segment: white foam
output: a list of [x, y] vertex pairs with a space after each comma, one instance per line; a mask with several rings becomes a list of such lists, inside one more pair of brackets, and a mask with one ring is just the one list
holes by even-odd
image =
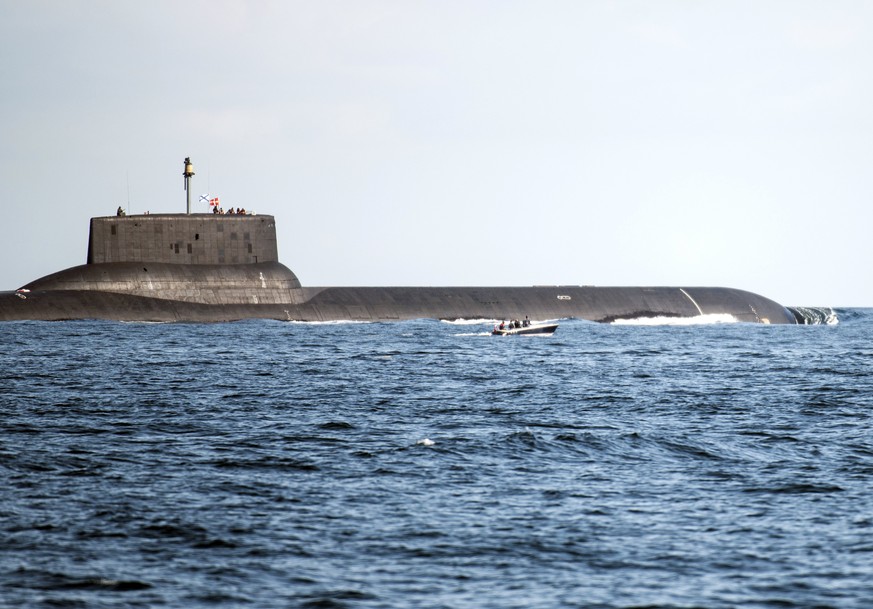
[[835, 325], [839, 323], [839, 317], [832, 307], [790, 307], [795, 313], [800, 313], [803, 319], [800, 323], [807, 325], [816, 325], [820, 324], [829, 325]]
[[490, 324], [499, 323], [499, 321], [494, 319], [469, 319], [459, 318], [454, 320], [442, 319], [441, 322], [453, 325], [475, 325]]
[[646, 317], [631, 319], [620, 319], [612, 322], [613, 325], [646, 325], [650, 326], [669, 325], [675, 326], [720, 324], [731, 323], [739, 323], [738, 319], [732, 315], [728, 314], [705, 314], [692, 317], [668, 317], [664, 316], [654, 317]]
[[339, 320], [317, 321], [304, 321], [291, 319], [284, 323], [311, 325], [336, 325], [359, 324], [368, 324], [373, 322], [366, 320]]

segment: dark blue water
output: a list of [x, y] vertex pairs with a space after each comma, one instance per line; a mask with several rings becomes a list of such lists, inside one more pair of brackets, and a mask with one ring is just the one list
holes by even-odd
[[840, 324], [796, 327], [735, 324], [686, 326], [617, 326], [565, 321], [553, 337], [490, 337], [486, 325], [466, 326], [427, 321], [381, 324], [308, 325], [261, 321], [209, 325], [84, 322], [0, 323], [0, 605], [11, 607], [341, 607], [873, 608], [873, 310], [839, 310]]

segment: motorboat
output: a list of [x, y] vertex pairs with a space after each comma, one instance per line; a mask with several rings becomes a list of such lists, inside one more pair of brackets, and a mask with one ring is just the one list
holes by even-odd
[[524, 335], [547, 334], [553, 334], [556, 330], [559, 324], [536, 324], [524, 325], [517, 323], [503, 324], [500, 326], [495, 326], [492, 332], [493, 335]]

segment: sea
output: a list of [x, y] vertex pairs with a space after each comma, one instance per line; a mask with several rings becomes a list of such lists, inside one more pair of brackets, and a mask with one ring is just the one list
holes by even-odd
[[873, 607], [873, 309], [834, 309], [796, 326], [734, 323], [724, 317], [603, 324], [563, 319], [552, 336], [491, 336], [494, 320], [308, 324], [260, 320], [213, 324], [155, 324], [94, 321], [0, 323], [0, 606], [14, 608], [434, 608], [761, 609]]

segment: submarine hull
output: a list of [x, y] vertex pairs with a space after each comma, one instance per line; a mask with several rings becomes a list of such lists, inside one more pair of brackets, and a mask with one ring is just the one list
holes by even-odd
[[423, 318], [450, 319], [503, 319], [528, 317], [539, 320], [573, 318], [602, 322], [649, 317], [692, 317], [725, 313], [740, 321], [766, 323], [797, 323], [793, 314], [778, 303], [753, 293], [730, 288], [708, 287], [610, 287], [588, 286], [481, 287], [304, 287], [292, 271], [279, 262], [274, 217], [267, 215], [159, 214], [151, 215], [91, 218], [86, 264], [69, 268], [33, 281], [17, 291], [0, 293], [0, 321], [91, 319], [167, 322], [218, 322], [255, 318], [307, 321], [384, 321]]
[[163, 322], [218, 322], [260, 318], [293, 321], [387, 321], [423, 318], [446, 319], [503, 319], [528, 317], [538, 320], [572, 318], [601, 322], [651, 317], [695, 317], [701, 315], [727, 314], [742, 322], [796, 324], [794, 315], [778, 303], [753, 293], [729, 288], [702, 287], [688, 288], [666, 287], [507, 287], [477, 288], [395, 287], [389, 288], [349, 287], [345, 288], [297, 288], [289, 291], [287, 302], [210, 304], [121, 293], [75, 290], [48, 290], [0, 294], [0, 320], [49, 320], [94, 319]]

